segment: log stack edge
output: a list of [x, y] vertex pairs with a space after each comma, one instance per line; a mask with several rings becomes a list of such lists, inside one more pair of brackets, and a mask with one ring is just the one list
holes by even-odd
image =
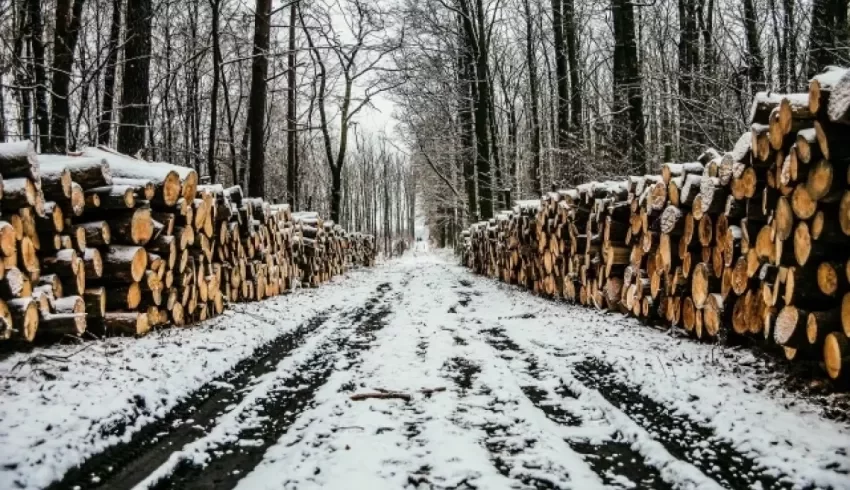
[[200, 185], [195, 170], [166, 163], [141, 161], [106, 148], [88, 148], [72, 155], [37, 155], [31, 141], [0, 144], [0, 321], [0, 341], [16, 342], [49, 341], [90, 332], [95, 335], [143, 335], [153, 327], [165, 325], [183, 326], [221, 314], [228, 303], [254, 301], [286, 293], [297, 286], [315, 287], [355, 265], [372, 266], [376, 256], [373, 236], [348, 232], [314, 212], [291, 212], [290, 207], [244, 196], [240, 186]]
[[760, 346], [794, 361], [818, 362], [829, 377], [845, 387], [850, 380], [850, 165], [850, 70], [833, 66], [811, 80], [808, 94], [758, 93], [754, 99], [750, 116], [751, 129], [725, 154], [709, 148], [691, 162], [664, 163], [656, 174], [582, 184], [575, 188], [550, 192], [538, 200], [520, 201], [490, 221], [476, 223], [463, 233], [462, 262], [476, 272], [550, 296], [597, 308], [623, 312], [648, 322], [666, 324], [704, 341], [734, 342]]

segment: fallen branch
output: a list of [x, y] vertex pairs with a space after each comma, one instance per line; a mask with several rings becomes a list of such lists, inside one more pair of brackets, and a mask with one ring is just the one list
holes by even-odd
[[364, 393], [351, 395], [350, 399], [353, 401], [359, 401], [369, 399], [400, 399], [405, 401], [409, 401], [412, 399], [411, 395], [405, 393], [389, 392], [377, 392], [373, 393]]

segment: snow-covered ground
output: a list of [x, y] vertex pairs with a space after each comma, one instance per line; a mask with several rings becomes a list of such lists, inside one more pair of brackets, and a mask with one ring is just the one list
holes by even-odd
[[[0, 362], [3, 381], [0, 397], [0, 488], [42, 488], [60, 477], [64, 486], [86, 488], [389, 488], [850, 488], [850, 426], [824, 417], [823, 401], [809, 401], [785, 390], [773, 363], [747, 351], [694, 343], [641, 325], [632, 319], [538, 298], [512, 287], [473, 275], [453, 263], [453, 258], [415, 247], [409, 256], [367, 271], [356, 271], [326, 287], [236, 309], [223, 318], [199, 328], [163, 331], [141, 340], [114, 340], [38, 350], [39, 357], [19, 353]], [[350, 399], [353, 394], [388, 392], [408, 393], [412, 399]], [[202, 386], [210, 392], [188, 408], [175, 409]], [[241, 374], [226, 377], [243, 358], [257, 360]], [[254, 353], [263, 344], [284, 337], [272, 352]]]

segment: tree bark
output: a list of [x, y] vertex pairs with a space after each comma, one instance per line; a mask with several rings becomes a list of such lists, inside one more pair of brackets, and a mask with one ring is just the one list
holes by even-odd
[[620, 157], [627, 159], [623, 168], [627, 173], [639, 175], [645, 173], [645, 128], [643, 118], [643, 103], [640, 68], [635, 38], [634, 10], [631, 0], [612, 0], [612, 4], [615, 38], [614, 56], [615, 60], [615, 70], [613, 74], [614, 90], [614, 114], [627, 113], [627, 134], [619, 136]]
[[[457, 103], [457, 113], [459, 129], [459, 143], [460, 149], [459, 154], [460, 166], [463, 170], [467, 201], [467, 225], [478, 220], [478, 209], [477, 188], [475, 178], [475, 165], [473, 143], [472, 97], [472, 88], [474, 75], [473, 62], [473, 54], [470, 47], [466, 41], [465, 35], [461, 34], [458, 38], [458, 49], [457, 70], [458, 74]], [[459, 15], [458, 24], [463, 25], [464, 19]]]
[[291, 209], [296, 211], [298, 200], [298, 163], [296, 115], [296, 42], [295, 38], [296, 34], [296, 13], [297, 3], [293, 2], [290, 8], [290, 18], [287, 61], [288, 72], [287, 77], [287, 197]]
[[679, 62], [679, 75], [678, 79], [679, 97], [678, 103], [679, 109], [680, 133], [680, 153], [689, 154], [695, 150], [694, 145], [697, 139], [696, 131], [693, 121], [696, 116], [695, 104], [696, 92], [695, 88], [697, 68], [699, 64], [699, 51], [700, 47], [697, 23], [696, 0], [678, 0], [679, 24], [679, 46], [678, 50]]
[[[485, 14], [482, 0], [476, 0], [476, 8], [473, 12], [466, 0], [460, 0], [460, 7], [463, 14], [463, 23], [466, 42], [474, 56], [474, 65], [475, 81], [473, 85], [473, 116], [476, 145], [476, 171], [478, 179], [478, 205], [481, 220], [490, 220], [493, 216], [493, 210], [491, 164], [491, 159], [489, 137], [489, 106], [491, 97], [488, 76], [488, 39], [484, 29], [484, 18]], [[471, 21], [475, 18], [475, 24]]]
[[534, 29], [529, 0], [523, 0], [526, 25], [526, 55], [528, 66], [528, 76], [530, 107], [529, 123], [530, 127], [531, 177], [533, 193], [537, 196], [542, 196], [541, 163], [541, 136], [539, 110], [539, 87], [536, 57], [534, 46]]
[[[581, 147], [582, 135], [581, 125], [583, 104], [578, 55], [579, 50], [575, 12], [574, 0], [563, 0], [563, 28], [567, 49], [567, 54], [569, 65], [570, 97], [570, 105], [569, 144], [576, 148]], [[569, 164], [574, 167], [572, 184], [578, 184], [583, 182], [587, 179], [583, 158], [574, 158]]]
[[74, 55], [80, 27], [80, 21], [85, 0], [58, 0], [56, 6], [53, 67], [51, 105], [51, 116], [52, 136], [49, 151], [55, 153], [66, 153], [68, 146], [68, 121], [70, 117], [69, 94], [70, 75], [73, 69]]
[[217, 135], [218, 111], [218, 96], [222, 58], [219, 35], [219, 21], [221, 0], [210, 0], [210, 5], [212, 13], [211, 26], [211, 31], [213, 54], [213, 76], [210, 99], [210, 125], [208, 139], [208, 145], [207, 164], [210, 183], [217, 183], [217, 167], [215, 159]]
[[834, 56], [833, 52], [836, 27], [835, 23], [834, 6], [838, 0], [813, 0], [808, 52], [808, 76], [812, 77], [822, 71], [825, 67], [834, 63]]
[[574, 173], [570, 167], [566, 157], [569, 144], [570, 118], [569, 107], [569, 92], [567, 66], [567, 48], [564, 38], [564, 26], [563, 5], [561, 0], [552, 0], [552, 22], [555, 59], [557, 95], [556, 107], [557, 113], [557, 150], [556, 167], [566, 175], [569, 182], [574, 179]]
[[257, 0], [255, 8], [254, 42], [253, 51], [251, 89], [249, 99], [251, 117], [249, 121], [250, 129], [250, 152], [248, 194], [252, 197], [264, 197], [265, 178], [265, 151], [264, 144], [265, 136], [266, 82], [268, 62], [267, 55], [269, 47], [271, 7], [271, 0]]
[[35, 116], [41, 150], [49, 148], [50, 137], [48, 108], [46, 96], [47, 92], [47, 84], [45, 50], [43, 39], [43, 22], [41, 0], [29, 0], [28, 9], [30, 24], [30, 40], [32, 49], [33, 67], [35, 78]]
[[31, 97], [28, 89], [24, 88], [30, 86], [29, 72], [28, 65], [24, 62], [26, 41], [30, 34], [31, 26], [28, 17], [28, 0], [17, 0], [15, 15], [16, 21], [15, 38], [13, 43], [15, 74], [15, 80], [18, 86], [17, 97], [19, 105], [20, 117], [19, 129], [22, 139], [27, 140], [31, 139]]
[[151, 47], [151, 29], [152, 7], [151, 0], [128, 0], [127, 4], [123, 74], [120, 114], [120, 124], [118, 132], [118, 150], [123, 153], [133, 155], [143, 149], [145, 144], [146, 127], [149, 119], [149, 74]]

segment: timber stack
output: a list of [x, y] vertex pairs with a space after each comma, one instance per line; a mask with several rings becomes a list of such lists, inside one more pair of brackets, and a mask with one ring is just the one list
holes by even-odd
[[753, 345], [778, 354], [791, 361], [818, 363], [835, 382], [850, 383], [850, 137], [850, 70], [833, 66], [810, 81], [809, 93], [790, 94], [760, 93], [755, 96], [750, 112], [750, 131], [742, 134], [729, 152], [708, 148], [691, 161], [664, 163], [656, 173], [619, 180], [582, 184], [573, 189], [551, 191], [538, 200], [524, 201], [487, 222], [475, 223], [464, 234], [462, 261], [474, 271], [528, 288], [539, 294], [632, 315], [648, 323], [666, 324], [700, 341]]
[[0, 229], [0, 340], [31, 342], [83, 335], [142, 335], [154, 327], [165, 325], [183, 326], [208, 319], [223, 312], [228, 303], [254, 301], [282, 294], [301, 286], [315, 287], [355, 265], [372, 266], [375, 258], [374, 240], [370, 235], [345, 233], [339, 226], [312, 213], [292, 213], [288, 205], [279, 205], [244, 196], [240, 186], [200, 185], [194, 169], [158, 162], [149, 162], [126, 156], [104, 147], [88, 148], [72, 155], [37, 155], [31, 142], [0, 143], [0, 162], [2, 214]]

